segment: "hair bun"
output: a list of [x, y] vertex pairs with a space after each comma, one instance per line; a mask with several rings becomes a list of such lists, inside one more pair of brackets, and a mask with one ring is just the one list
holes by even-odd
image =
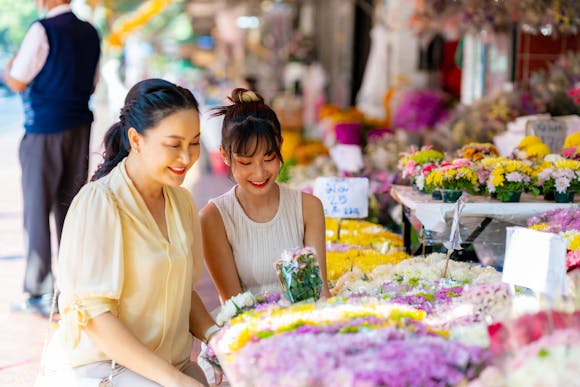
[[241, 88], [233, 89], [231, 100], [235, 103], [244, 103], [263, 102], [263, 98], [258, 94], [253, 91]]

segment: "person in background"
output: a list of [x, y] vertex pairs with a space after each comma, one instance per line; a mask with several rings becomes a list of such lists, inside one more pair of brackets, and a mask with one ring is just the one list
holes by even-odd
[[217, 108], [216, 115], [224, 115], [220, 152], [237, 184], [231, 190], [219, 197], [212, 199], [200, 212], [206, 265], [222, 302], [246, 290], [258, 295], [269, 292], [282, 292], [273, 264], [284, 251], [306, 246], [316, 249], [323, 285], [323, 296], [330, 296], [326, 279], [325, 222], [323, 208], [319, 199], [311, 195], [290, 189], [276, 182], [283, 160], [280, 150], [282, 142], [280, 123], [274, 111], [267, 105], [259, 94], [245, 89], [234, 89], [230, 98], [232, 105]]
[[79, 20], [72, 11], [68, 0], [35, 0], [40, 13], [47, 11], [46, 17], [32, 24], [15, 56], [9, 61], [4, 76], [4, 81], [14, 91], [21, 92], [25, 116], [25, 134], [20, 143], [19, 156], [22, 172], [23, 214], [26, 266], [24, 281], [24, 292], [28, 294], [28, 299], [12, 304], [12, 310], [18, 312], [33, 312], [48, 316], [53, 286], [51, 235], [49, 220], [50, 213], [54, 215], [58, 243], [60, 239], [64, 220], [71, 201], [87, 180], [90, 135], [93, 116], [89, 106], [89, 99], [94, 91], [100, 52], [100, 38], [94, 27], [87, 22]]
[[[149, 79], [137, 83], [128, 93], [119, 121], [106, 132], [104, 159], [88, 184], [83, 187], [72, 203], [65, 221], [58, 261], [59, 306], [61, 321], [48, 346], [45, 356], [45, 369], [57, 376], [72, 368], [73, 378], [89, 377], [107, 379], [111, 373], [114, 386], [195, 386], [208, 385], [199, 365], [190, 361], [194, 336], [206, 342], [218, 329], [193, 287], [203, 268], [201, 228], [197, 210], [189, 191], [180, 187], [188, 171], [200, 156], [200, 130], [198, 104], [190, 91], [160, 79]], [[112, 360], [117, 367], [111, 371]]]

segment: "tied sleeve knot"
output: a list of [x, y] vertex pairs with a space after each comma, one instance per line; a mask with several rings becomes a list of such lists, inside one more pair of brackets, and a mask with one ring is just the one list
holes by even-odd
[[63, 311], [62, 320], [61, 324], [65, 327], [65, 332], [67, 332], [66, 339], [67, 343], [71, 344], [72, 348], [74, 348], [78, 345], [80, 338], [80, 334], [81, 328], [85, 327], [90, 319], [90, 315], [86, 307], [85, 308], [79, 300], [75, 300], [65, 307]]

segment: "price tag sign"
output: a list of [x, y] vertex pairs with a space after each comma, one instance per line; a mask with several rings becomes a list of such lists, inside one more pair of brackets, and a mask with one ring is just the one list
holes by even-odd
[[551, 298], [567, 294], [568, 290], [566, 274], [566, 241], [560, 235], [532, 230], [521, 227], [507, 227], [507, 233], [506, 252], [502, 278], [503, 282], [525, 287], [546, 295]]
[[322, 201], [324, 212], [326, 217], [335, 218], [363, 218], [368, 216], [368, 200], [369, 182], [367, 178], [338, 178], [320, 177], [315, 180], [314, 194]]

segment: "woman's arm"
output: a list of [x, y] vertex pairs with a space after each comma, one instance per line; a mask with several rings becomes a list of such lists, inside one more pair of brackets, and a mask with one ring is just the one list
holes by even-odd
[[189, 319], [189, 323], [190, 331], [194, 336], [202, 341], [209, 339], [205, 334], [209, 328], [215, 324], [215, 322], [207, 310], [201, 299], [195, 290], [191, 293], [191, 307]]
[[109, 312], [91, 318], [84, 329], [93, 342], [109, 357], [118, 363], [139, 374], [164, 386], [203, 386], [203, 384], [184, 374], [168, 362], [157, 355], [137, 339], [134, 335], [119, 319]]
[[217, 208], [213, 203], [208, 203], [200, 212], [200, 217], [202, 228], [203, 247], [205, 264], [217, 290], [221, 301], [224, 302], [230, 298], [242, 292], [242, 288], [235, 263], [231, 246], [227, 238], [224, 224]]
[[302, 193], [302, 205], [304, 224], [304, 245], [315, 248], [320, 269], [320, 273], [323, 285], [322, 296], [331, 297], [327, 282], [325, 238], [326, 233], [324, 212], [321, 201], [313, 195]]

